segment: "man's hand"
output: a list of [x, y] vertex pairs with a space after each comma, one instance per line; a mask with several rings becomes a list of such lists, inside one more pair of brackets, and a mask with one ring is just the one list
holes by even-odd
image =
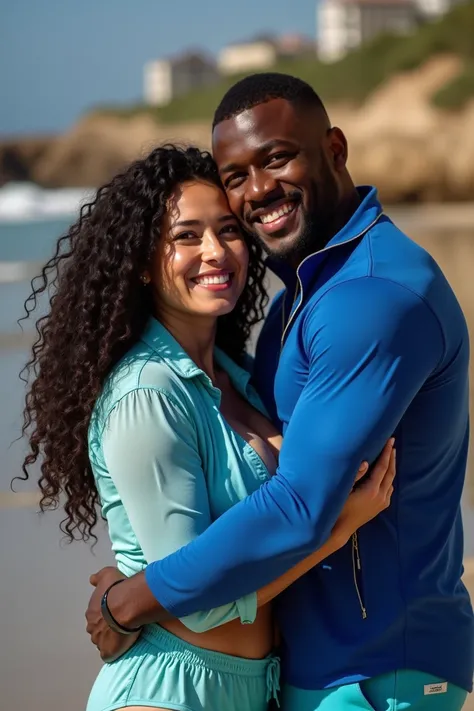
[[112, 662], [126, 652], [138, 639], [140, 632], [129, 635], [122, 635], [112, 630], [102, 616], [101, 607], [101, 601], [104, 593], [113, 583], [126, 577], [113, 567], [106, 567], [90, 577], [90, 582], [94, 587], [85, 616], [87, 621], [86, 629], [90, 636], [92, 642], [99, 650], [102, 660], [106, 662]]

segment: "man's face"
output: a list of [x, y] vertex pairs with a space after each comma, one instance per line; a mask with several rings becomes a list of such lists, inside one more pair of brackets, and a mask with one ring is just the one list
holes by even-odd
[[246, 230], [256, 237], [271, 256], [298, 262], [307, 255], [323, 247], [331, 236], [331, 226], [335, 219], [341, 196], [340, 175], [345, 171], [346, 145], [344, 137], [338, 129], [330, 129], [328, 120], [324, 112], [314, 109], [303, 110], [282, 99], [275, 99], [259, 105], [217, 125], [213, 133], [213, 151], [232, 211], [239, 218]]

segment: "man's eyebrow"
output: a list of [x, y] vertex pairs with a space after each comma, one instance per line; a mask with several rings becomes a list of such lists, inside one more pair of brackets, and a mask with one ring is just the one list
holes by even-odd
[[[261, 154], [265, 154], [277, 147], [285, 147], [294, 149], [296, 147], [295, 144], [290, 141], [283, 139], [271, 139], [265, 143], [257, 149], [256, 153]], [[222, 174], [237, 171], [243, 167], [237, 162], [227, 164], [218, 171]]]

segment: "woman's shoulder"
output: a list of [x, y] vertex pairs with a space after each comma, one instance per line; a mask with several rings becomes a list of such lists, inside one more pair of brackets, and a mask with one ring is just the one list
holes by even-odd
[[161, 358], [159, 354], [150, 350], [145, 344], [139, 343], [128, 352], [113, 369], [107, 378], [94, 408], [95, 422], [99, 425], [105, 421], [117, 404], [129, 396], [135, 396], [143, 391], [144, 395], [149, 391], [155, 391], [182, 408], [187, 409], [186, 404], [188, 400], [186, 384], [173, 369], [165, 359]]

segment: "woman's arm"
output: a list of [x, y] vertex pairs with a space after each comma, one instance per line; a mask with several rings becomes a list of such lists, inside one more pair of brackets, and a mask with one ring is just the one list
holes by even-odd
[[[110, 496], [104, 507], [112, 536], [119, 539], [116, 547], [129, 548], [131, 561], [140, 548], [146, 561], [160, 560], [198, 537], [212, 522], [209, 505], [207, 486], [198, 449], [196, 432], [191, 418], [187, 416], [172, 396], [151, 387], [131, 391], [119, 401], [108, 417], [102, 437], [102, 451], [107, 470], [100, 474], [112, 481], [118, 493]], [[240, 617], [242, 623], [253, 623], [257, 612], [256, 593], [251, 593], [231, 603], [181, 618], [181, 622], [193, 632], [204, 632]], [[116, 519], [120, 504], [124, 507], [130, 524], [123, 529], [123, 519]]]

